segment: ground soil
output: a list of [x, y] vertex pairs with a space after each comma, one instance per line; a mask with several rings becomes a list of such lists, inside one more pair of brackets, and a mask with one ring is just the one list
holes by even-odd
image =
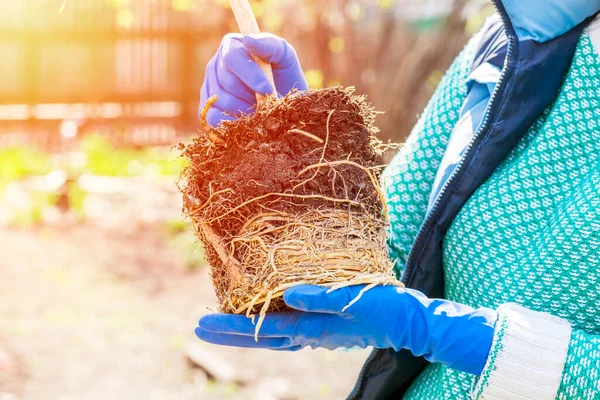
[[[25, 400], [202, 399], [342, 399], [348, 393], [366, 355], [365, 351], [319, 351], [305, 350], [295, 353], [219, 347], [201, 343], [192, 334], [199, 316], [216, 309], [216, 300], [205, 268], [192, 273], [186, 269], [182, 250], [170, 247], [161, 228], [154, 225], [142, 225], [129, 229], [110, 229], [89, 225], [12, 230], [0, 228], [0, 370], [0, 398]], [[186, 362], [184, 349], [188, 343], [201, 344], [233, 364], [244, 382], [226, 384], [207, 381], [206, 375]]]

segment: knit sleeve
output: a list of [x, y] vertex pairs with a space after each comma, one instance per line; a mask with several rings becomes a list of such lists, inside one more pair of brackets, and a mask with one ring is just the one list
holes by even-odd
[[489, 357], [473, 393], [473, 399], [532, 399], [565, 400], [574, 399], [591, 400], [600, 398], [600, 335], [590, 334], [578, 329], [572, 330], [570, 324], [565, 320], [546, 313], [536, 312], [514, 304], [507, 304], [499, 308], [499, 317]]
[[[511, 303], [505, 304], [499, 307], [493, 343], [486, 364], [473, 393], [474, 399], [590, 399], [600, 399], [600, 326], [598, 322], [598, 308], [597, 273], [600, 263], [600, 160], [593, 169], [588, 168], [586, 178], [580, 181], [569, 197], [558, 203], [554, 215], [541, 229], [541, 233], [531, 245], [528, 252], [515, 268], [520, 268], [530, 271], [522, 290], [536, 290], [536, 299], [525, 307]], [[549, 273], [540, 278], [551, 284], [550, 288], [545, 289], [535, 282], [540, 265]]]
[[569, 348], [561, 382], [558, 393], [557, 399], [561, 400], [578, 399], [600, 399], [600, 335], [589, 334], [581, 330], [574, 330], [571, 337]]
[[479, 400], [489, 399], [540, 400], [552, 400], [556, 398], [565, 367], [572, 331], [570, 325], [567, 321], [547, 313], [536, 312], [515, 304], [509, 303], [498, 308], [498, 319], [492, 344], [488, 358], [473, 393], [473, 398]]
[[383, 176], [391, 226], [389, 247], [391, 257], [395, 260], [399, 273], [405, 264], [409, 251], [426, 214], [429, 197], [439, 164], [444, 154], [449, 137], [460, 116], [460, 109], [465, 100], [467, 91], [466, 83], [478, 41], [476, 36], [469, 43], [454, 62], [445, 75], [407, 140], [384, 172]]

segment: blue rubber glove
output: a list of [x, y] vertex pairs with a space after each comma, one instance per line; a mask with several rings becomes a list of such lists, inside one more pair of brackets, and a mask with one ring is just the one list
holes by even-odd
[[263, 95], [273, 93], [273, 87], [264, 73], [252, 59], [250, 55], [258, 57], [271, 64], [277, 92], [280, 96], [288, 93], [291, 89], [306, 90], [308, 87], [295, 51], [284, 39], [269, 33], [261, 33], [244, 37], [240, 34], [229, 34], [224, 37], [217, 52], [207, 65], [205, 78], [201, 91], [201, 97], [200, 112], [210, 97], [218, 94], [218, 100], [207, 113], [207, 121], [211, 126], [215, 126], [222, 120], [234, 120], [233, 115], [239, 115], [241, 111], [249, 114], [256, 103], [255, 92]]
[[297, 311], [286, 313], [268, 313], [259, 332], [258, 343], [254, 338], [255, 326], [250, 319], [242, 315], [213, 314], [202, 317], [195, 332], [200, 339], [211, 343], [230, 346], [294, 351], [309, 346], [313, 348], [321, 347], [329, 349], [372, 346], [378, 348], [409, 349], [415, 356], [424, 356], [429, 362], [440, 362], [454, 369], [477, 375], [482, 371], [491, 347], [497, 313], [493, 310], [484, 308], [476, 310], [454, 302], [430, 299], [417, 291], [390, 286], [378, 286], [364, 293], [358, 301], [342, 311], [359, 293], [364, 286], [346, 287], [327, 294], [327, 289], [318, 286], [302, 285], [288, 289], [284, 294], [285, 303]]

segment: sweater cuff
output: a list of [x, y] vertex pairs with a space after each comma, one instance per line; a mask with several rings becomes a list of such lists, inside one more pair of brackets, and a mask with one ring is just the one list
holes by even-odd
[[571, 334], [571, 327], [568, 321], [545, 313], [533, 311], [518, 305], [510, 303], [502, 306], [498, 309], [498, 316], [491, 350], [479, 380], [475, 386], [472, 398], [477, 399], [543, 399], [554, 400], [558, 391], [568, 351]]

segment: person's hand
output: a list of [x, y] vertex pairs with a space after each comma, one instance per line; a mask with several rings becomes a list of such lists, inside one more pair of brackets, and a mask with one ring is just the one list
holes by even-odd
[[240, 34], [229, 34], [224, 37], [217, 52], [207, 65], [205, 77], [201, 92], [201, 101], [199, 111], [202, 110], [208, 99], [214, 95], [218, 95], [218, 99], [208, 112], [206, 118], [208, 124], [214, 127], [222, 120], [234, 120], [233, 115], [238, 115], [242, 112], [249, 114], [256, 103], [256, 93], [264, 95], [273, 93], [273, 88], [266, 75], [252, 59], [251, 54], [271, 64], [277, 92], [281, 96], [287, 94], [291, 89], [306, 90], [308, 87], [295, 51], [284, 39], [269, 33], [261, 33], [244, 37]]
[[285, 303], [296, 311], [287, 313], [268, 313], [258, 333], [258, 342], [254, 339], [255, 326], [250, 319], [242, 315], [213, 314], [202, 317], [195, 331], [198, 338], [211, 343], [230, 346], [296, 351], [307, 346], [314, 348], [320, 347], [329, 349], [372, 346], [378, 348], [408, 349], [417, 356], [423, 356], [429, 361], [443, 363], [455, 369], [474, 374], [481, 374], [491, 346], [497, 316], [495, 311], [483, 308], [478, 310], [450, 301], [429, 299], [418, 291], [391, 286], [379, 286], [365, 292], [359, 300], [344, 310], [347, 305], [358, 296], [364, 286], [347, 287], [327, 293], [328, 288], [306, 285], [289, 288], [284, 294]]

